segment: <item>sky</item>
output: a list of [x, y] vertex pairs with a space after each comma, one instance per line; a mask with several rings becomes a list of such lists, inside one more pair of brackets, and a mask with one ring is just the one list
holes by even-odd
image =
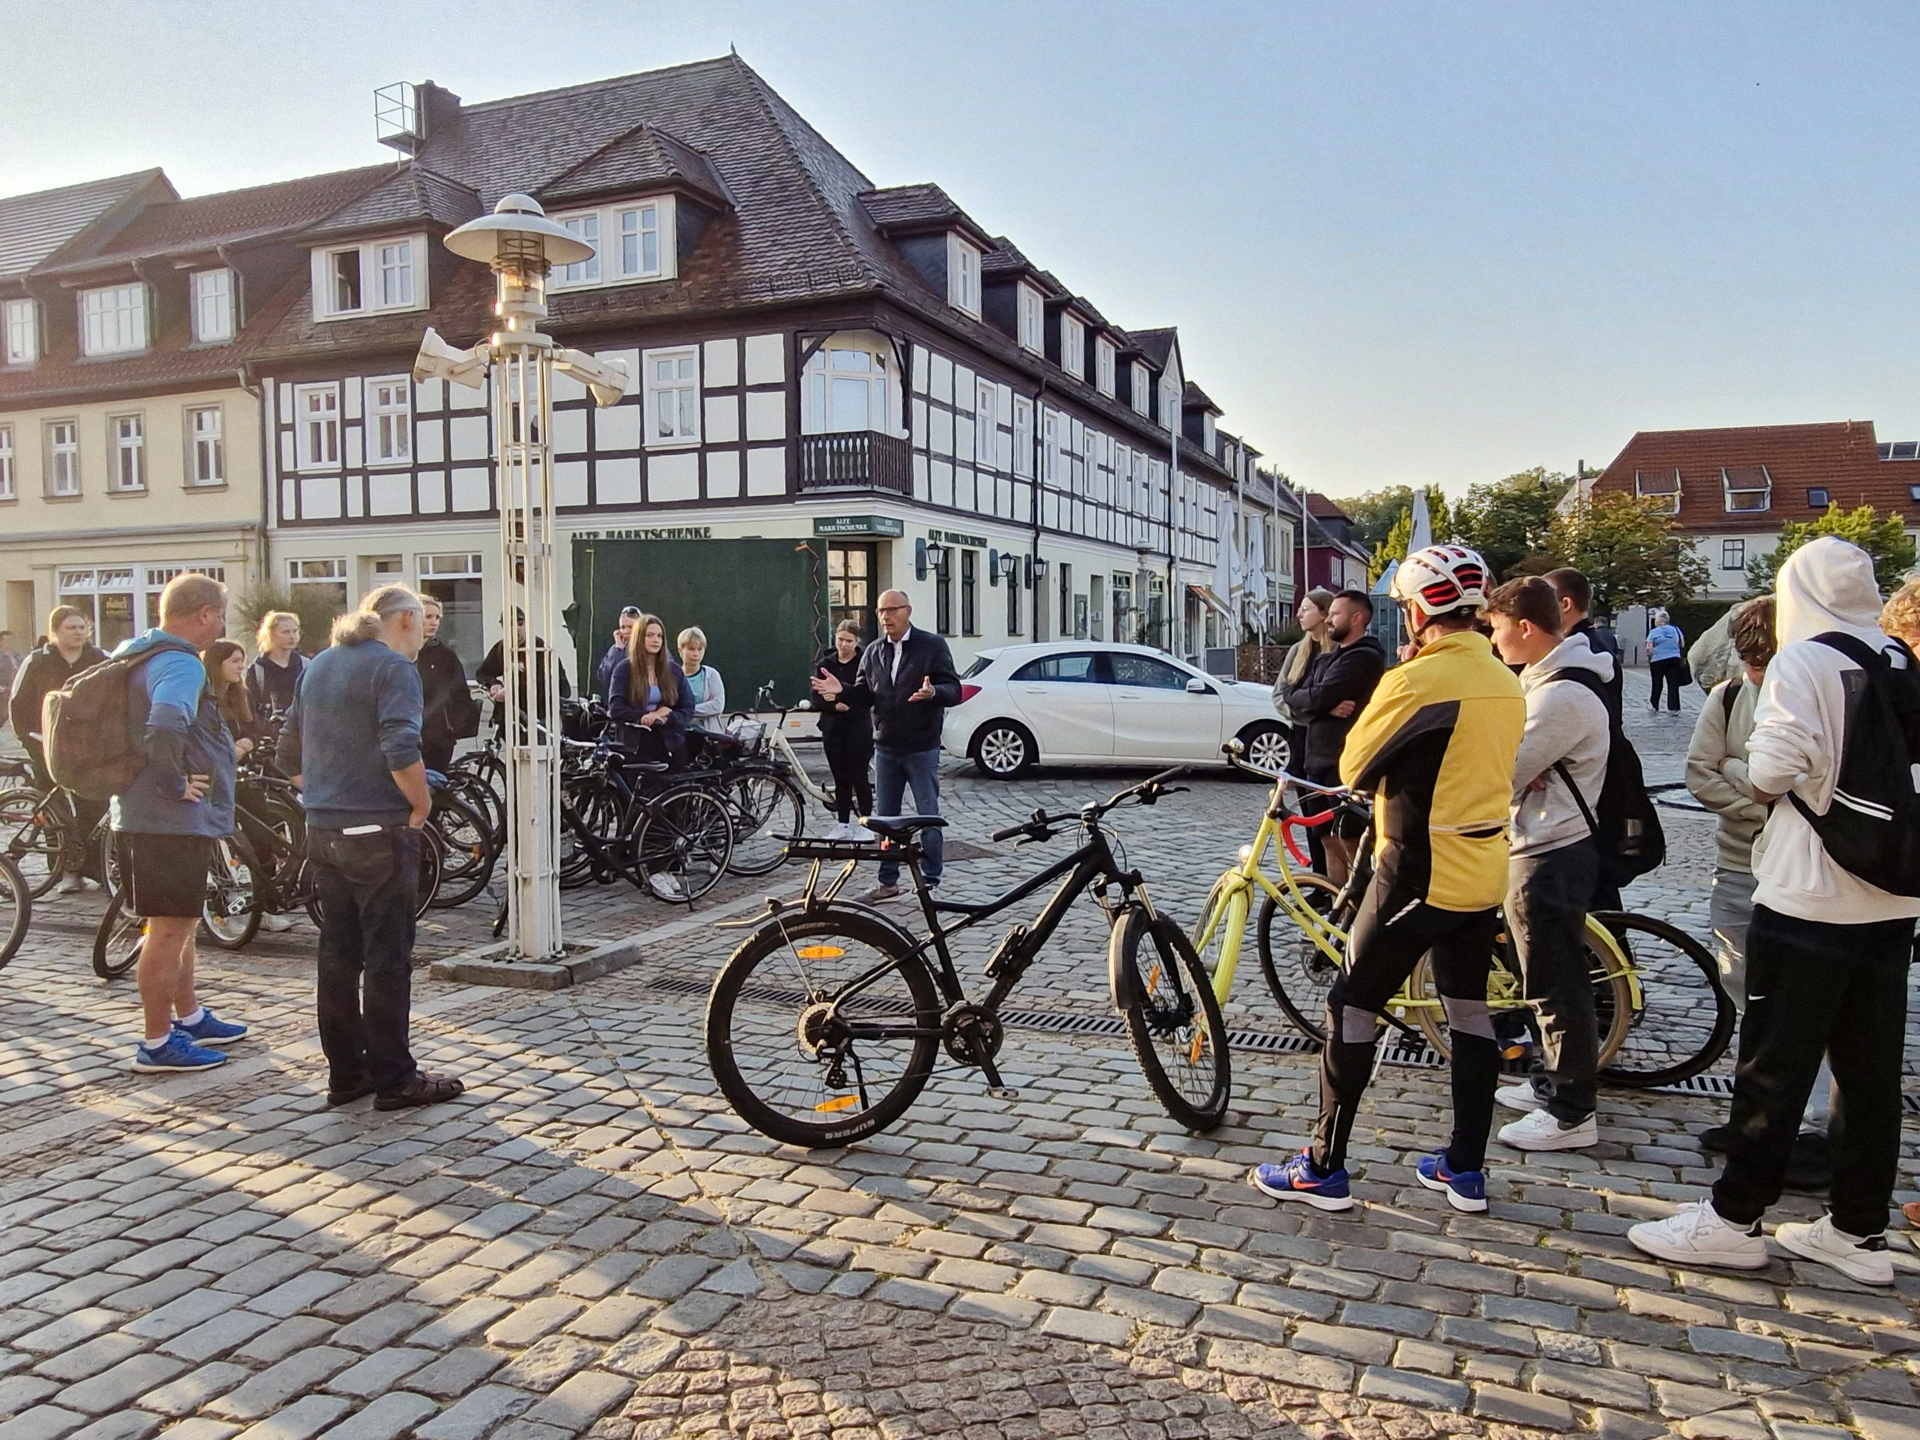
[[643, 4], [217, 3], [213, 0], [0, 0], [10, 97], [0, 112], [0, 196], [158, 165], [189, 195], [375, 162], [372, 90], [393, 80], [434, 80], [475, 101], [715, 56], [732, 46], [879, 186], [930, 180], [1123, 327], [1178, 326], [1189, 373], [1226, 412], [1221, 422], [1298, 482], [1341, 496], [1393, 483], [1439, 483], [1451, 493], [1529, 467], [1603, 466], [1639, 430], [1862, 419], [1883, 439], [1920, 439], [1914, 57], [1920, 53], [1920, 5], [1736, 3], [1073, 3], [1069, 0]]

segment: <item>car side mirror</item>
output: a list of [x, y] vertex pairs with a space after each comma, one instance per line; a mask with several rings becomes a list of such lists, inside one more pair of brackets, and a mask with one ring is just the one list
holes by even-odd
[[1185, 688], [1189, 694], [1211, 694], [1215, 693], [1211, 685], [1206, 681], [1198, 677], [1189, 677]]

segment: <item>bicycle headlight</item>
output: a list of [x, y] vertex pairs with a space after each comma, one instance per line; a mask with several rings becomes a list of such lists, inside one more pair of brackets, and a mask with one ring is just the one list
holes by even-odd
[[1253, 851], [1252, 844], [1244, 844], [1237, 850], [1237, 856], [1240, 861], [1244, 863], [1251, 859]]

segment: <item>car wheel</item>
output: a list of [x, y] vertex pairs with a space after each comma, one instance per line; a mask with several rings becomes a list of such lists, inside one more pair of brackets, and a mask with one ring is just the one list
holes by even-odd
[[1284, 771], [1290, 762], [1290, 741], [1286, 728], [1274, 723], [1256, 723], [1243, 730], [1238, 737], [1245, 748], [1244, 758], [1248, 763], [1270, 771]]
[[996, 720], [982, 726], [973, 743], [973, 760], [980, 774], [999, 779], [1013, 779], [1032, 767], [1037, 757], [1033, 736], [1022, 726], [1012, 721]]

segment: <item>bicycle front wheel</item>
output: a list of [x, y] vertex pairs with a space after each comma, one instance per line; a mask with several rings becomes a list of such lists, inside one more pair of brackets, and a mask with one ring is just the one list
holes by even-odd
[[32, 897], [20, 872], [10, 859], [0, 854], [0, 967], [4, 967], [13, 957], [24, 940], [30, 924], [32, 908]]
[[428, 903], [435, 908], [453, 908], [467, 903], [486, 888], [493, 876], [499, 852], [496, 838], [485, 818], [466, 802], [445, 792], [437, 797], [428, 823], [443, 844], [444, 858], [439, 882]]
[[787, 841], [804, 833], [804, 797], [790, 781], [770, 771], [752, 771], [736, 776], [726, 794], [733, 821], [733, 848], [726, 867], [728, 872], [742, 877], [768, 874], [784, 863]]
[[1128, 905], [1110, 934], [1110, 962], [1126, 1027], [1147, 1082], [1170, 1116], [1189, 1131], [1209, 1131], [1223, 1121], [1231, 1095], [1229, 1046], [1225, 1023], [1207, 975], [1188, 937], [1166, 916], [1151, 917], [1142, 906]]
[[46, 895], [61, 878], [68, 841], [66, 823], [55, 800], [28, 786], [0, 791], [0, 843], [4, 844], [5, 855], [16, 863], [34, 899]]
[[727, 806], [712, 792], [689, 784], [640, 802], [641, 812], [634, 830], [632, 853], [647, 890], [660, 900], [687, 904], [711, 891], [726, 871], [732, 848], [732, 820]]
[[132, 910], [128, 890], [123, 888], [113, 895], [97, 927], [92, 954], [93, 969], [100, 978], [107, 980], [119, 979], [134, 969], [138, 962], [145, 937], [146, 921]]
[[[1257, 925], [1258, 947], [1263, 974], [1278, 1004], [1297, 1028], [1317, 1042], [1324, 1043], [1327, 997], [1342, 967], [1318, 945], [1281, 905], [1268, 896], [1262, 906]], [[1292, 878], [1315, 913], [1326, 918], [1333, 910], [1341, 888], [1317, 874], [1295, 872]]]
[[248, 944], [256, 935], [261, 922], [261, 890], [259, 866], [251, 846], [238, 834], [215, 841], [201, 918], [202, 928], [210, 942], [221, 949], [238, 950]]
[[1632, 967], [1633, 976], [1621, 975], [1621, 1004], [1633, 1006], [1624, 1037], [1610, 1063], [1603, 1056], [1601, 1079], [1633, 1089], [1678, 1084], [1708, 1070], [1722, 1057], [1733, 1035], [1737, 1019], [1734, 1004], [1722, 986], [1715, 959], [1700, 942], [1668, 923], [1640, 914], [1601, 912], [1590, 915], [1587, 941], [1595, 969], [1619, 969], [1619, 963], [1590, 929], [1595, 922], [1609, 932]]
[[707, 1004], [705, 1034], [709, 1064], [720, 1090], [742, 1120], [777, 1142], [812, 1147], [847, 1145], [879, 1132], [903, 1114], [923, 1089], [937, 1059], [941, 1021], [939, 996], [924, 963], [894, 928], [864, 914], [828, 910], [798, 921], [772, 920], [741, 943], [717, 976]]

